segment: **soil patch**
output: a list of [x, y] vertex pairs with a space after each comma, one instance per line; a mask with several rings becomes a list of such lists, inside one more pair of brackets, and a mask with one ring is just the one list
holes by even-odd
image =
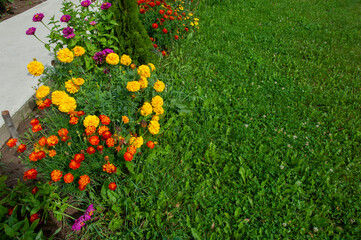
[[12, 17], [21, 13], [37, 5], [46, 1], [47, 0], [13, 0], [13, 2], [8, 4], [4, 10], [2, 11], [0, 11], [0, 22], [1, 22]]

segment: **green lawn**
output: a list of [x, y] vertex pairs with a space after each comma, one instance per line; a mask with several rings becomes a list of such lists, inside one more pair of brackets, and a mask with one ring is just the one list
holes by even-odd
[[170, 59], [156, 70], [162, 74], [170, 97], [164, 101], [169, 102], [176, 97], [182, 99], [183, 110], [176, 109], [175, 104], [168, 105], [168, 112], [179, 110], [180, 116], [169, 117], [159, 153], [151, 155], [143, 164], [137, 164], [137, 170], [143, 174], [143, 181], [126, 180], [122, 206], [127, 210], [125, 224], [118, 234], [124, 238], [183, 239], [287, 239], [320, 238], [355, 239], [361, 236], [361, 158], [360, 154], [361, 130], [360, 101], [361, 77], [361, 2], [354, 0], [305, 1], [233, 0], [205, 0], [200, 3], [198, 13], [200, 21], [200, 31], [170, 54]]

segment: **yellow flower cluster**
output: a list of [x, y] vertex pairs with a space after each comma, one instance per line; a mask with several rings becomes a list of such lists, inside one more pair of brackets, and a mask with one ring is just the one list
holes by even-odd
[[79, 46], [76, 46], [73, 48], [74, 56], [81, 56], [85, 54], [85, 49], [83, 47]]
[[71, 81], [72, 79], [73, 83], [79, 86], [83, 85], [85, 81], [83, 78], [72, 78]]
[[139, 79], [140, 87], [141, 89], [145, 89], [148, 85], [148, 83], [147, 78], [143, 77], [141, 77], [140, 81]]
[[158, 107], [160, 108], [153, 108], [154, 111], [156, 115], [161, 115], [165, 112], [164, 111], [163, 107]]
[[119, 62], [119, 56], [115, 53], [109, 53], [106, 57], [106, 62], [111, 65], [117, 65]]
[[126, 87], [128, 91], [133, 92], [139, 91], [140, 89], [140, 83], [137, 81], [130, 81], [132, 82], [128, 82]]
[[129, 118], [126, 116], [122, 116], [122, 120], [124, 124], [130, 123], [129, 122]]
[[74, 56], [73, 52], [68, 49], [69, 48], [65, 48], [60, 50], [57, 52], [57, 59], [62, 62], [65, 63], [71, 63], [73, 60]]
[[129, 56], [124, 54], [124, 56], [123, 54], [120, 60], [120, 63], [123, 65], [128, 66], [130, 65], [132, 61], [130, 57]]
[[149, 66], [145, 65], [142, 65], [138, 67], [137, 71], [139, 75], [139, 76], [149, 78], [150, 76], [150, 70]]
[[156, 80], [158, 81], [154, 84], [154, 88], [156, 92], [163, 92], [165, 88], [165, 86], [164, 82], [163, 82], [159, 80]]
[[86, 117], [85, 118], [83, 122], [84, 127], [86, 128], [90, 126], [92, 126], [96, 128], [96, 126], [97, 128], [100, 122], [99, 118], [95, 115], [89, 115]]
[[129, 143], [133, 146], [138, 149], [139, 148], [143, 145], [143, 137], [139, 136], [141, 137], [131, 137], [129, 141]]
[[43, 64], [39, 62], [34, 59], [34, 61], [30, 62], [27, 66], [27, 68], [30, 74], [34, 75], [35, 76], [39, 76], [43, 73], [44, 69], [44, 68]]
[[72, 78], [72, 79], [67, 81], [66, 83], [65, 81], [65, 86], [68, 92], [73, 94], [79, 91], [80, 86], [84, 84], [85, 80], [82, 78]]
[[63, 112], [67, 113], [75, 110], [77, 106], [76, 101], [73, 97], [71, 97], [64, 91], [54, 91], [52, 94], [52, 102], [53, 104], [58, 106], [60, 111]]
[[159, 121], [153, 121], [152, 119], [148, 125], [148, 129], [150, 133], [154, 135], [159, 133], [160, 126], [158, 122]]
[[151, 105], [152, 103], [153, 108], [159, 108], [163, 106], [163, 99], [159, 96], [158, 95], [152, 98], [152, 100]]
[[145, 102], [141, 108], [140, 111], [142, 116], [147, 116], [151, 114], [152, 112], [152, 106], [149, 102]]
[[41, 86], [37, 89], [36, 94], [36, 98], [40, 100], [41, 99], [47, 96], [50, 92], [50, 88], [47, 86], [43, 86], [45, 85]]

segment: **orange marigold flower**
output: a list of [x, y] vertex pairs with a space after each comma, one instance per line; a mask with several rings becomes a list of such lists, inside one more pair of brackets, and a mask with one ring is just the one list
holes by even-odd
[[130, 123], [129, 122], [129, 118], [126, 116], [122, 116], [122, 120], [124, 124]]
[[85, 112], [83, 111], [77, 111], [76, 114], [78, 117], [85, 115]]
[[133, 159], [133, 155], [131, 153], [127, 152], [124, 154], [124, 159], [127, 161], [131, 161]]
[[153, 149], [155, 145], [154, 146], [154, 142], [150, 141], [149, 142], [148, 140], [147, 145], [150, 149]]
[[34, 186], [31, 192], [34, 196], [39, 190], [39, 188], [35, 186], [35, 188]]
[[36, 213], [30, 216], [30, 223], [32, 223], [38, 219], [40, 218], [40, 214]]
[[103, 165], [103, 171], [110, 173], [110, 174], [116, 172], [117, 169], [116, 166], [108, 162], [107, 164]]
[[69, 162], [69, 167], [74, 170], [78, 169], [81, 165], [81, 163], [74, 160], [71, 160], [70, 164]]
[[38, 125], [39, 124], [39, 120], [36, 118], [35, 118], [31, 120], [30, 124], [33, 126]]
[[86, 135], [91, 135], [95, 133], [96, 129], [96, 127], [92, 126], [88, 126], [85, 130]]
[[22, 144], [18, 146], [17, 151], [17, 152], [22, 153], [27, 149], [27, 146], [24, 144]]
[[102, 124], [105, 125], [109, 125], [111, 120], [110, 119], [108, 116], [104, 115], [100, 115], [99, 117]]
[[103, 151], [104, 147], [103, 145], [98, 145], [97, 148], [98, 151], [101, 152]]
[[84, 159], [84, 154], [80, 153], [81, 154], [77, 153], [79, 154], [75, 154], [74, 159], [75, 161], [80, 162], [84, 161], [85, 157]]
[[94, 145], [98, 145], [100, 141], [98, 136], [92, 136], [92, 138], [91, 136], [89, 140], [90, 144]]
[[57, 156], [56, 155], [56, 151], [54, 150], [49, 150], [48, 156], [49, 155], [51, 157]]
[[7, 143], [8, 146], [10, 147], [14, 147], [16, 145], [17, 141], [17, 139], [11, 138], [10, 138]]
[[63, 137], [62, 136], [61, 141], [63, 141], [64, 142], [68, 140], [70, 138], [67, 136]]
[[133, 155], [136, 153], [136, 147], [135, 146], [131, 146], [127, 148], [127, 152], [128, 152]]
[[65, 183], [69, 183], [73, 182], [74, 178], [74, 176], [70, 173], [68, 173], [64, 175], [64, 181]]
[[23, 180], [32, 179], [36, 179], [36, 177], [38, 173], [36, 169], [31, 169], [25, 172], [23, 178], [25, 179]]
[[68, 134], [68, 130], [64, 128], [60, 128], [62, 129], [58, 130], [58, 133], [59, 137], [66, 137]]
[[78, 180], [79, 185], [81, 185], [85, 186], [90, 183], [90, 179], [88, 175], [84, 175], [80, 176], [79, 182]]
[[98, 128], [98, 134], [101, 135], [105, 132], [110, 130], [109, 129], [107, 126], [102, 126]]
[[109, 185], [109, 190], [113, 190], [112, 191], [116, 190], [117, 186], [115, 182], [111, 182]]
[[34, 133], [42, 130], [42, 126], [39, 124], [35, 125], [32, 127], [32, 130]]
[[115, 146], [115, 150], [118, 152], [122, 149], [121, 146], [117, 146], [116, 148]]
[[70, 118], [69, 123], [73, 125], [76, 125], [77, 124], [79, 119], [76, 117], [74, 116]]
[[58, 137], [54, 135], [53, 135], [49, 137], [48, 136], [47, 142], [49, 146], [55, 146], [59, 141]]
[[104, 140], [110, 138], [112, 135], [110, 131], [106, 131], [102, 133], [102, 139]]
[[40, 146], [44, 147], [47, 143], [47, 138], [45, 137], [41, 137], [43, 138], [40, 138], [38, 142]]
[[88, 154], [93, 154], [97, 151], [96, 150], [94, 147], [90, 146], [90, 148], [89, 146], [87, 150], [86, 150]]
[[105, 156], [104, 158], [107, 162], [109, 160], [109, 156]]
[[36, 154], [37, 153], [33, 152], [29, 155], [29, 160], [32, 161], [37, 161], [38, 160], [36, 156]]
[[36, 158], [39, 160], [40, 160], [46, 157], [46, 155], [44, 151], [39, 151], [34, 154], [36, 154]]
[[53, 170], [51, 173], [51, 179], [55, 182], [59, 181], [60, 180], [62, 176], [62, 172], [59, 170]]
[[109, 147], [113, 147], [115, 143], [115, 140], [114, 139], [110, 137], [110, 139], [109, 137], [106, 141], [106, 145]]

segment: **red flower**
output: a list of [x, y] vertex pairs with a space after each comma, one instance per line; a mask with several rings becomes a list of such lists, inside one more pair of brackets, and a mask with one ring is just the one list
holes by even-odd
[[38, 144], [43, 147], [47, 144], [47, 138], [45, 137], [43, 137], [39, 139]]
[[70, 164], [69, 162], [69, 167], [74, 170], [78, 169], [81, 165], [81, 163], [74, 160], [71, 160]]
[[109, 137], [106, 141], [106, 145], [109, 147], [113, 147], [115, 143], [115, 140], [114, 139], [110, 137], [110, 139]]
[[159, 14], [164, 15], [164, 10], [160, 10], [159, 13]]
[[73, 182], [74, 178], [74, 176], [70, 173], [68, 173], [64, 175], [64, 181], [65, 183], [69, 183]]
[[164, 31], [162, 32], [166, 34], [168, 31], [165, 27], [162, 31]]
[[117, 187], [116, 183], [115, 182], [111, 182], [109, 185], [109, 190], [110, 190], [114, 191]]
[[35, 125], [34, 124], [32, 130], [34, 133], [42, 130], [42, 126], [39, 124]]
[[170, 20], [174, 20], [175, 18], [172, 16], [169, 17]]
[[37, 161], [38, 160], [36, 154], [36, 152], [32, 152], [29, 156], [29, 160], [32, 161]]
[[157, 44], [153, 44], [154, 49], [155, 48], [158, 48]]
[[75, 154], [74, 159], [75, 161], [80, 162], [84, 161], [85, 157], [84, 159], [84, 154], [80, 153], [81, 154], [77, 153], [79, 154]]
[[155, 3], [154, 2], [150, 2], [149, 5], [149, 6], [154, 7], [155, 5]]
[[133, 155], [131, 153], [127, 152], [124, 154], [124, 158], [125, 160], [130, 162], [133, 158]]
[[156, 5], [158, 6], [162, 3], [160, 1], [156, 1]]
[[97, 148], [98, 151], [101, 152], [103, 151], [104, 147], [103, 145], [98, 145]]
[[17, 148], [17, 152], [22, 153], [27, 149], [27, 146], [24, 144], [23, 144], [19, 145], [19, 147]]
[[166, 13], [167, 15], [171, 15], [172, 14], [172, 10], [168, 10]]
[[92, 138], [91, 136], [89, 140], [90, 144], [94, 145], [98, 145], [100, 141], [98, 137], [99, 136], [92, 136]]
[[184, 30], [188, 32], [190, 30], [186, 27]]
[[70, 124], [75, 125], [78, 123], [78, 118], [73, 116], [72, 116], [69, 121]]
[[40, 214], [36, 213], [30, 216], [30, 222], [32, 223], [36, 220], [40, 218]]
[[94, 154], [96, 150], [95, 149], [94, 147], [90, 146], [90, 148], [89, 146], [87, 150], [86, 150], [88, 154]]
[[106, 131], [102, 133], [102, 138], [105, 140], [111, 137], [112, 135], [110, 131]]
[[157, 23], [153, 23], [152, 26], [155, 30], [156, 29], [158, 28], [158, 24]]
[[150, 141], [149, 142], [148, 140], [147, 145], [150, 149], [153, 149], [155, 145], [154, 146], [154, 142]]
[[140, 11], [141, 14], [143, 14], [147, 11], [145, 9], [141, 8]]
[[62, 129], [58, 130], [58, 133], [59, 137], [66, 137], [68, 134], [68, 130], [64, 128], [60, 128]]
[[38, 173], [36, 169], [31, 169], [25, 172], [23, 178], [25, 179], [23, 180], [32, 179], [36, 179], [36, 177]]
[[11, 216], [13, 212], [14, 208], [15, 207], [10, 207], [8, 210], [8, 215]]
[[45, 106], [46, 107], [50, 107], [51, 103], [52, 103], [51, 99], [47, 98], [48, 99], [45, 99], [43, 103]]
[[37, 118], [33, 118], [35, 119], [31, 120], [30, 124], [33, 126], [34, 126], [39, 124], [39, 120]]
[[179, 38], [179, 36], [177, 35], [175, 35], [175, 40], [178, 40]]
[[39, 151], [34, 154], [36, 154], [36, 158], [39, 160], [40, 160], [46, 157], [46, 155], [44, 151]]
[[102, 124], [105, 125], [109, 125], [111, 120], [110, 119], [109, 117], [104, 115], [100, 115], [99, 117]]
[[11, 137], [7, 143], [8, 146], [10, 147], [14, 147], [16, 145], [17, 141], [17, 139], [12, 138]]
[[162, 51], [162, 55], [165, 56], [166, 56], [166, 52], [164, 51]]
[[34, 196], [39, 190], [39, 188], [35, 186], [32, 190], [31, 192]]

